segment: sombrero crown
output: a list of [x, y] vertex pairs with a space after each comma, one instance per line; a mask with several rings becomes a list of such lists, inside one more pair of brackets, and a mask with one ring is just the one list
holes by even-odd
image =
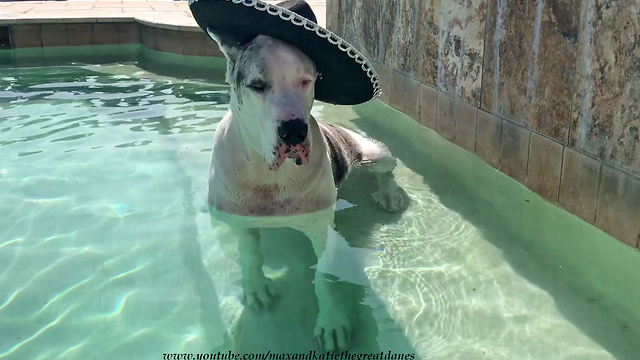
[[354, 105], [368, 101], [380, 95], [380, 82], [377, 74], [365, 56], [344, 40], [328, 30], [318, 25], [313, 11], [305, 0], [290, 0], [274, 5], [258, 0], [189, 0], [189, 6], [198, 25], [208, 34], [208, 29], [231, 45], [238, 46], [246, 45], [259, 35], [266, 35], [288, 43], [298, 48], [314, 62], [320, 75], [315, 86], [316, 99], [328, 103], [343, 105]]

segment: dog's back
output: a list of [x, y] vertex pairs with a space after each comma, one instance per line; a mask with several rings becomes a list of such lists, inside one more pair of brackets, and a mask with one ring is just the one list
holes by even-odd
[[335, 185], [337, 187], [341, 184], [348, 174], [350, 168], [353, 164], [361, 162], [364, 156], [361, 145], [354, 136], [344, 129], [340, 127], [318, 121], [322, 133], [328, 145], [329, 155], [331, 163]]

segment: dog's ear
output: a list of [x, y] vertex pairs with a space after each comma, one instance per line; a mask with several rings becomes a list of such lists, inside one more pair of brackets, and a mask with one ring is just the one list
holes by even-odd
[[240, 52], [241, 47], [238, 42], [234, 37], [227, 34], [219, 31], [215, 31], [208, 27], [207, 30], [208, 35], [218, 44], [220, 49], [230, 63], [232, 63], [236, 61]]

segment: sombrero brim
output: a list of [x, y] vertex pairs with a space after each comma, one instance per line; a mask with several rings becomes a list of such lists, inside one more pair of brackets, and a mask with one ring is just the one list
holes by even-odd
[[214, 32], [219, 31], [234, 39], [238, 45], [244, 45], [259, 35], [266, 35], [288, 43], [298, 48], [314, 62], [320, 75], [316, 82], [315, 89], [316, 99], [328, 103], [342, 105], [354, 105], [366, 102], [380, 95], [381, 89], [379, 78], [376, 72], [365, 56], [343, 39], [309, 19], [282, 7], [265, 3], [259, 0], [189, 0], [189, 6], [198, 25], [207, 33], [208, 28]]

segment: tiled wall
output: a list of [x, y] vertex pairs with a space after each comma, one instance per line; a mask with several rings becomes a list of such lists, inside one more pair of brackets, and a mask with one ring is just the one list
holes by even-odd
[[207, 38], [205, 34], [198, 27], [197, 31], [183, 31], [140, 25], [141, 42], [146, 48], [162, 52], [196, 56], [205, 56], [224, 57], [215, 42]]
[[327, 27], [356, 46], [373, 61], [382, 80], [383, 93], [381, 100], [411, 117], [542, 196], [633, 247], [640, 247], [640, 0], [538, 0], [518, 1], [496, 0], [327, 0]]
[[122, 22], [118, 23], [79, 23], [57, 24], [30, 24], [12, 25], [5, 28], [11, 29], [13, 48], [32, 48], [66, 46], [95, 45], [140, 44], [151, 50], [184, 55], [221, 57], [223, 56], [215, 42], [211, 41], [199, 28], [195, 32], [169, 28], [161, 28], [156, 25], [133, 22]]

